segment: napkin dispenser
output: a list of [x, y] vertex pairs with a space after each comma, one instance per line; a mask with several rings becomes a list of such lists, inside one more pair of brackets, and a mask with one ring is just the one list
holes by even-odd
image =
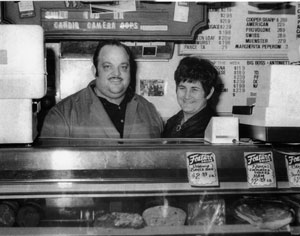
[[45, 63], [44, 50], [44, 33], [42, 27], [37, 25], [0, 25], [0, 114], [0, 143], [32, 143], [37, 135], [36, 125], [37, 121], [38, 106], [33, 103], [33, 99], [40, 99], [45, 95], [46, 91]]
[[204, 140], [209, 142], [212, 143], [233, 143], [239, 140], [239, 123], [238, 118], [234, 117], [212, 117], [205, 131]]

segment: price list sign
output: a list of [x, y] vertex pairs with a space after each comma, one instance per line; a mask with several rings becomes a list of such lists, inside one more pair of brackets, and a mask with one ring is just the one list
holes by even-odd
[[274, 165], [272, 152], [253, 152], [255, 153], [245, 152], [244, 155], [245, 164], [247, 172], [247, 176], [248, 186], [251, 188], [276, 187], [276, 179]]
[[300, 187], [300, 154], [296, 154], [298, 155], [285, 155], [285, 159], [286, 163], [288, 178], [290, 187]]
[[215, 154], [211, 152], [187, 152], [186, 155], [187, 164], [188, 176], [189, 182], [191, 186], [218, 186], [219, 184], [218, 176], [217, 171], [217, 167]]
[[269, 76], [268, 65], [290, 65], [289, 61], [285, 60], [254, 60], [250, 59], [244, 60], [233, 60], [212, 60], [219, 73], [221, 79], [221, 83], [217, 88], [220, 93], [218, 102], [217, 107], [217, 112], [232, 112], [232, 105], [241, 106], [250, 106], [255, 104], [257, 95], [258, 89], [260, 85], [267, 76]]
[[297, 17], [296, 13], [297, 9], [296, 3], [286, 4], [288, 3], [274, 5], [270, 4], [260, 5], [259, 3], [245, 2], [235, 2], [230, 5], [223, 3], [224, 7], [209, 9], [208, 15], [210, 20], [208, 29], [203, 31], [197, 36], [195, 44], [184, 44], [180, 45], [180, 53], [185, 54], [194, 54], [199, 53], [202, 55], [207, 55], [211, 54], [220, 55], [220, 52], [226, 53], [226, 57], [254, 58], [260, 58], [261, 54], [265, 54], [264, 58], [274, 57], [275, 53], [280, 57], [288, 52], [289, 47], [296, 39]]
[[221, 113], [232, 113], [232, 105], [239, 106], [249, 106], [254, 105], [256, 101], [257, 91], [262, 81], [269, 75], [266, 69], [268, 65], [284, 65], [297, 60], [300, 34], [300, 27], [298, 22], [300, 18], [300, 4], [295, 2], [289, 3], [279, 3], [274, 5], [274, 3], [264, 4], [249, 2], [236, 2], [230, 3], [222, 2], [218, 8], [210, 8], [208, 14], [210, 21], [207, 29], [198, 34], [195, 43], [191, 44], [179, 44], [179, 55], [197, 55], [211, 60], [219, 72], [221, 80], [220, 85], [216, 88], [220, 95], [218, 99], [216, 110]]

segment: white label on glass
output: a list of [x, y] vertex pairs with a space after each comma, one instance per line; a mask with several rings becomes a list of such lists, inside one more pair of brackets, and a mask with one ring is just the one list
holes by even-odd
[[218, 186], [219, 184], [217, 171], [216, 158], [214, 153], [210, 152], [188, 152], [186, 153], [187, 161], [188, 177], [190, 185], [195, 186]]
[[253, 188], [268, 187], [276, 187], [276, 180], [274, 168], [274, 164], [273, 159], [272, 152], [248, 152], [244, 153], [245, 163], [245, 164], [247, 171], [247, 179], [249, 187]]
[[300, 154], [296, 154], [298, 155], [285, 155], [286, 164], [288, 177], [290, 187], [300, 187]]

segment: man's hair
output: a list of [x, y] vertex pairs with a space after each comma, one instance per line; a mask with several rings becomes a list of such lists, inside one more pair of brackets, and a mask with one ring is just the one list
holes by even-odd
[[180, 82], [195, 82], [199, 81], [201, 83], [206, 95], [208, 95], [214, 86], [215, 88], [218, 77], [218, 72], [211, 62], [208, 60], [202, 59], [198, 57], [184, 57], [180, 62], [174, 74], [174, 78], [176, 83], [176, 88], [177, 88]]
[[135, 91], [136, 81], [136, 75], [137, 67], [136, 63], [134, 59], [134, 56], [129, 47], [126, 45], [117, 40], [113, 39], [114, 40], [110, 40], [100, 41], [97, 46], [93, 56], [93, 63], [96, 69], [96, 74], [94, 75], [98, 76], [99, 72], [98, 71], [98, 59], [100, 52], [103, 47], [107, 45], [112, 46], [116, 46], [124, 48], [127, 53], [129, 57], [130, 69], [130, 82], [129, 87], [134, 91]]

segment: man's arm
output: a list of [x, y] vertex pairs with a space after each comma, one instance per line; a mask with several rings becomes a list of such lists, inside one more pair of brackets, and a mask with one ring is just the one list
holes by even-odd
[[69, 125], [66, 120], [62, 113], [54, 107], [50, 110], [46, 116], [44, 121], [43, 124], [40, 137], [44, 138], [55, 137], [59, 138], [60, 137], [70, 137], [70, 130]]

